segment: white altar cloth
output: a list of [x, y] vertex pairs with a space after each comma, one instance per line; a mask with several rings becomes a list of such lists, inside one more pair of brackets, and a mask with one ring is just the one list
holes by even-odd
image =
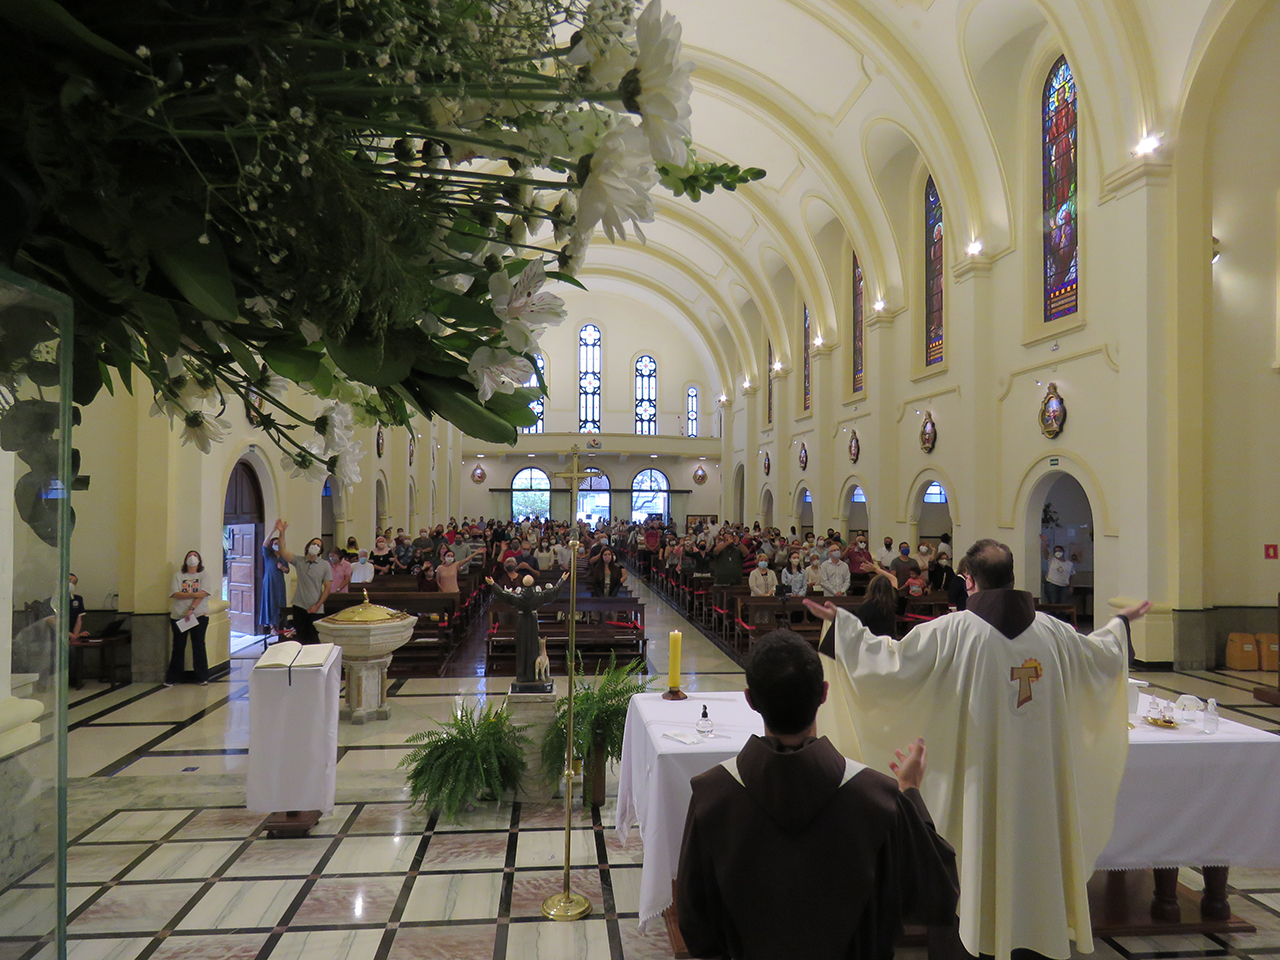
[[[1280, 737], [1223, 718], [1217, 735], [1204, 735], [1195, 725], [1167, 731], [1138, 720], [1130, 735], [1130, 750], [1120, 791], [1113, 836], [1097, 864], [1097, 869], [1137, 869], [1164, 866], [1232, 865], [1271, 868], [1280, 867], [1280, 818], [1274, 814], [1275, 798], [1280, 797]], [[690, 795], [690, 779], [738, 753], [752, 733], [763, 735], [763, 724], [741, 693], [692, 694], [686, 701], [662, 701], [660, 693], [633, 696], [628, 712], [620, 767], [616, 835], [625, 844], [633, 825], [639, 824], [644, 850], [639, 907], [641, 931], [670, 905]], [[691, 733], [705, 703], [717, 737], [690, 747], [662, 736], [667, 732]], [[1147, 698], [1143, 694], [1139, 712], [1146, 711]]]
[[335, 803], [339, 697], [341, 674], [341, 648], [335, 645], [321, 666], [257, 668], [250, 671], [250, 744], [246, 786], [247, 810], [263, 813], [314, 810], [330, 813]]

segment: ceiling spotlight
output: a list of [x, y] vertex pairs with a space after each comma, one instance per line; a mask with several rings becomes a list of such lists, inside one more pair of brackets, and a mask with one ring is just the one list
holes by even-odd
[[976, 239], [967, 246], [967, 251], [970, 256], [977, 256], [983, 251], [983, 243], [979, 240]]
[[659, 456], [656, 454], [652, 454], [651, 453], [650, 458], [655, 459]]
[[531, 453], [527, 455], [530, 458], [534, 458], [535, 456], [535, 454]]
[[1159, 137], [1154, 135], [1147, 135], [1140, 140], [1133, 151], [1135, 156], [1147, 156], [1152, 154], [1161, 146], [1161, 141]]
[[699, 457], [699, 459], [704, 461], [707, 459], [704, 455], [704, 457]]
[[1211, 264], [1216, 264], [1221, 257], [1220, 240], [1216, 237], [1212, 237], [1212, 249]]
[[485, 454], [477, 454], [477, 456], [479, 459], [483, 459], [485, 456]]
[[882, 311], [885, 307], [885, 302], [882, 300], [876, 300], [873, 304], [873, 309], [877, 312]]

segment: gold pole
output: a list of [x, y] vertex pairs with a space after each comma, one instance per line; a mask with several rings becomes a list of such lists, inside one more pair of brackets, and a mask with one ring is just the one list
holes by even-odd
[[[568, 689], [568, 701], [566, 731], [565, 800], [565, 831], [563, 892], [544, 899], [541, 909], [543, 916], [556, 921], [572, 921], [587, 916], [593, 907], [586, 897], [571, 890], [570, 873], [571, 856], [574, 740], [574, 720], [576, 613], [576, 596], [579, 541], [575, 532], [570, 542], [572, 557], [570, 572], [570, 599], [568, 617], [567, 679]], [[571, 448], [572, 464], [569, 474], [559, 474], [569, 478], [571, 491], [575, 491], [579, 476], [578, 448], [576, 444]]]

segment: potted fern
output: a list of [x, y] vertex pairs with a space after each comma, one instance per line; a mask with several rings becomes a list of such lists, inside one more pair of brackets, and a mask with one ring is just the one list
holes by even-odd
[[447, 721], [439, 723], [440, 729], [419, 732], [408, 736], [407, 742], [419, 745], [402, 759], [398, 766], [406, 768], [411, 804], [438, 810], [451, 821], [458, 822], [462, 811], [470, 808], [482, 793], [500, 798], [516, 788], [525, 769], [524, 747], [531, 742], [522, 732], [526, 727], [514, 725], [507, 710], [476, 706], [458, 712]]
[[[599, 805], [605, 802], [605, 773], [609, 762], [620, 760], [627, 712], [631, 696], [648, 691], [651, 680], [639, 677], [645, 661], [638, 659], [618, 666], [611, 655], [608, 668], [592, 677], [580, 668], [574, 691], [574, 757], [582, 762], [584, 801]], [[563, 774], [566, 752], [568, 696], [557, 700], [555, 718], [548, 728], [542, 747], [542, 758], [545, 776], [552, 780]]]

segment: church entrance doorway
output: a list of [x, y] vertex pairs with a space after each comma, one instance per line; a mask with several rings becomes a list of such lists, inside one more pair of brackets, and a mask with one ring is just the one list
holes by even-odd
[[1071, 474], [1055, 472], [1047, 475], [1038, 482], [1028, 505], [1028, 528], [1037, 532], [1042, 539], [1034, 545], [1037, 561], [1032, 569], [1039, 571], [1038, 582], [1023, 584], [1023, 588], [1045, 597], [1045, 578], [1048, 568], [1048, 558], [1052, 556], [1055, 547], [1062, 547], [1067, 561], [1073, 565], [1070, 590], [1066, 602], [1074, 604], [1079, 620], [1093, 620], [1095, 568], [1093, 513], [1087, 494], [1079, 482]]
[[848, 542], [853, 543], [858, 534], [869, 535], [869, 524], [867, 502], [865, 492], [860, 486], [854, 485], [850, 493], [850, 499], [846, 506], [846, 517]]
[[262, 576], [261, 544], [264, 534], [264, 508], [261, 486], [255, 471], [248, 462], [241, 460], [233, 468], [228, 484], [224, 505], [224, 527], [223, 596], [229, 603], [230, 630], [235, 633], [253, 634], [255, 630], [256, 595]]

